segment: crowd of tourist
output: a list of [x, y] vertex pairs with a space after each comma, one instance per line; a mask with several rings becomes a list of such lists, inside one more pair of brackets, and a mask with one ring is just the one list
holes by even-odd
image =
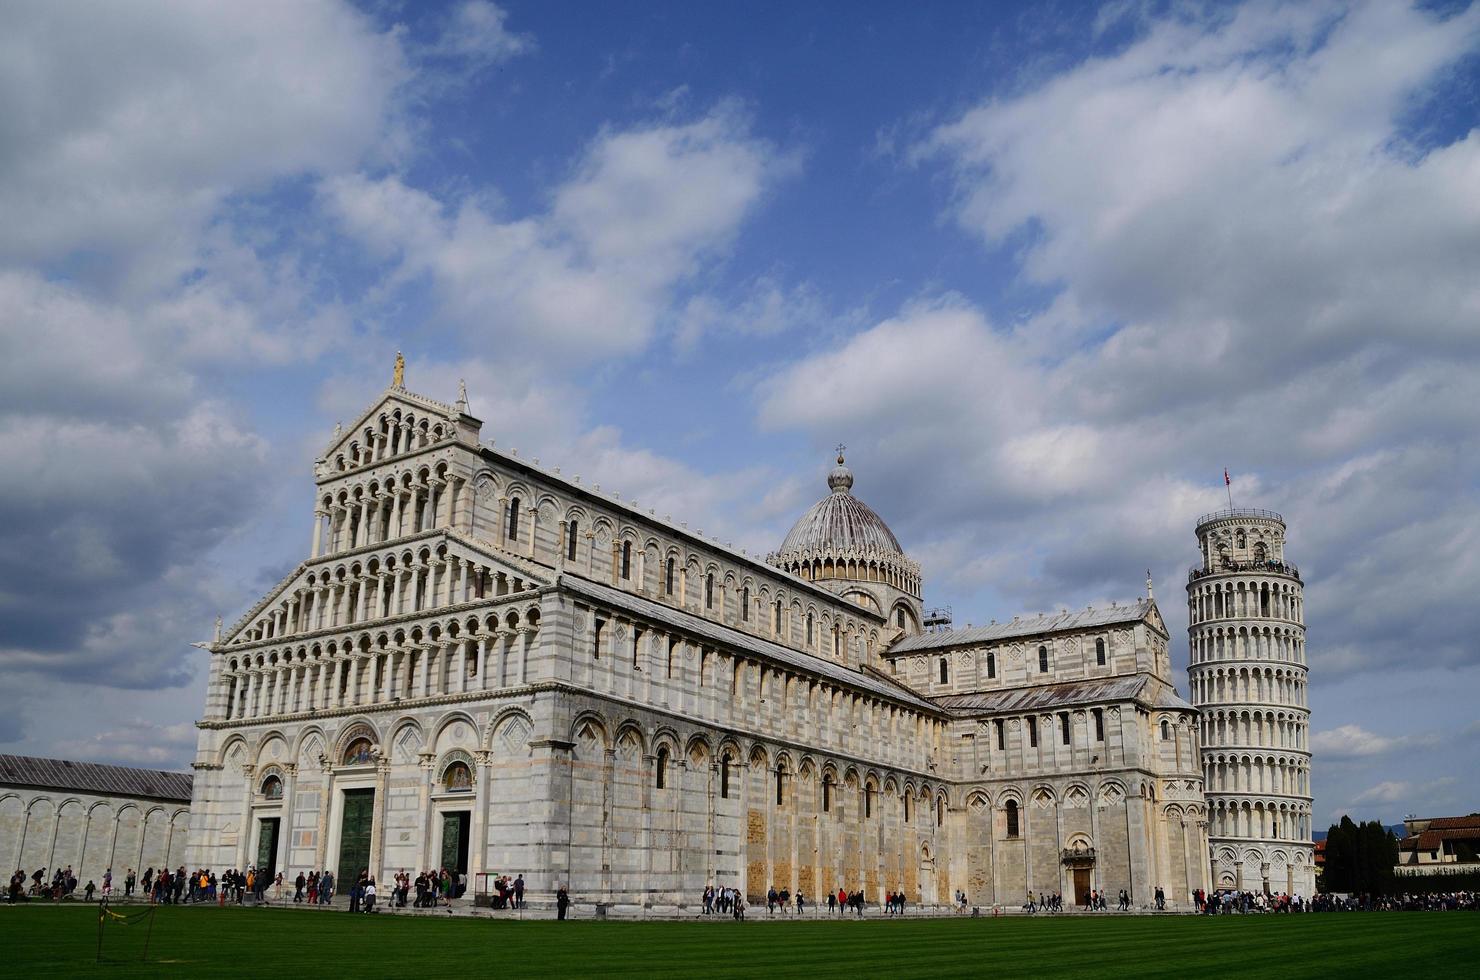
[[[100, 886], [91, 879], [80, 889], [85, 900], [139, 897], [157, 904], [219, 903], [246, 904], [248, 896], [261, 905], [290, 899], [293, 904], [328, 905], [336, 893], [335, 877], [331, 870], [300, 872], [292, 880], [251, 867], [224, 871], [149, 868], [140, 876], [130, 867], [123, 877], [121, 895], [115, 891], [113, 869], [106, 870]], [[1203, 914], [1234, 914], [1377, 911], [1480, 911], [1480, 893], [1469, 891], [1383, 895], [1317, 895], [1310, 899], [1290, 894], [1224, 890], [1207, 893], [1199, 889], [1192, 894], [1193, 911]], [[466, 892], [466, 875], [443, 868], [425, 870], [413, 876], [403, 869], [397, 873], [385, 906], [392, 908], [448, 908]], [[6, 894], [7, 902], [76, 898], [80, 882], [70, 866], [48, 872], [44, 867], [28, 875], [18, 868], [10, 878]], [[709, 885], [702, 894], [702, 916], [724, 915], [743, 920], [748, 903], [738, 889]], [[493, 883], [488, 903], [495, 909], [526, 909], [524, 876], [499, 875]], [[768, 915], [803, 915], [811, 904], [804, 894], [772, 886], [766, 893]], [[376, 882], [363, 870], [347, 891], [351, 913], [378, 912]], [[840, 888], [825, 899], [829, 915], [863, 917], [868, 904], [862, 891]], [[1023, 911], [1057, 913], [1064, 909], [1062, 894], [1029, 892]], [[905, 914], [905, 893], [888, 888], [879, 907], [886, 917]], [[1092, 889], [1080, 898], [1081, 909], [1109, 911], [1105, 892]], [[563, 919], [571, 900], [563, 886], [556, 895], [558, 916]], [[950, 907], [962, 914], [969, 908], [966, 893], [957, 890]], [[1120, 889], [1116, 909], [1125, 913], [1133, 908], [1130, 894]], [[1164, 911], [1168, 906], [1162, 888], [1153, 890], [1153, 908]]]

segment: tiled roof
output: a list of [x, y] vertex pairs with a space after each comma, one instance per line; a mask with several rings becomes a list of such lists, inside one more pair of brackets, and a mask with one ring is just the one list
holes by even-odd
[[1480, 827], [1473, 826], [1465, 828], [1455, 828], [1439, 830], [1429, 829], [1423, 831], [1415, 837], [1408, 837], [1399, 842], [1401, 850], [1438, 850], [1443, 840], [1480, 840]]
[[913, 635], [903, 639], [888, 649], [888, 654], [994, 642], [1014, 638], [1102, 626], [1139, 622], [1150, 612], [1151, 599], [1140, 599], [1133, 603], [1081, 610], [1072, 612], [1047, 613], [1017, 618], [1012, 621], [965, 629]]
[[1135, 675], [966, 694], [941, 696], [935, 699], [940, 706], [955, 713], [970, 714], [1000, 712], [1016, 712], [1049, 709], [1078, 703], [1135, 699], [1141, 695], [1149, 682], [1148, 675]]
[[1463, 816], [1435, 818], [1428, 822], [1427, 830], [1463, 830], [1480, 831], [1480, 812]]
[[0, 785], [7, 785], [86, 792], [102, 795], [124, 796], [187, 802], [191, 799], [193, 776], [187, 773], [116, 766], [82, 762], [0, 754]]
[[800, 671], [822, 676], [837, 683], [863, 689], [890, 700], [907, 703], [934, 714], [940, 710], [936, 705], [900, 685], [834, 661], [802, 652], [657, 602], [616, 589], [567, 572], [561, 575], [560, 586], [572, 592], [709, 640], [715, 643], [745, 650], [791, 666]]

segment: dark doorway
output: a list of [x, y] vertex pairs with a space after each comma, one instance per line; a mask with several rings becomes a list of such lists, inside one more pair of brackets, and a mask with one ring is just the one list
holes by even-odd
[[343, 791], [343, 811], [340, 836], [338, 872], [335, 890], [346, 892], [358, 879], [360, 873], [368, 869], [373, 818], [375, 790], [371, 789], [356, 789]]
[[255, 865], [258, 877], [266, 876], [270, 881], [276, 872], [276, 856], [279, 840], [280, 818], [260, 819]]
[[1072, 870], [1074, 885], [1074, 900], [1077, 904], [1084, 905], [1091, 889], [1091, 868], [1074, 868]]
[[443, 812], [442, 819], [442, 840], [440, 866], [446, 869], [455, 876], [467, 873], [470, 837], [470, 811], [465, 811]]

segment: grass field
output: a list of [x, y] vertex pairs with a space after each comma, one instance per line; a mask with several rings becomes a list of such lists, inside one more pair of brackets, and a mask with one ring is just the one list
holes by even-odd
[[351, 915], [287, 910], [160, 908], [154, 921], [148, 963], [141, 962], [144, 922], [107, 929], [103, 966], [96, 966], [96, 911], [86, 907], [0, 907], [0, 959], [11, 976], [304, 976], [403, 977], [430, 975], [537, 977], [790, 977], [970, 977], [1000, 973], [1028, 977], [1194, 977], [1208, 974], [1279, 977], [1438, 977], [1462, 973], [1480, 947], [1480, 914], [1412, 913], [1237, 917], [1056, 917], [879, 921], [751, 922], [523, 922]]

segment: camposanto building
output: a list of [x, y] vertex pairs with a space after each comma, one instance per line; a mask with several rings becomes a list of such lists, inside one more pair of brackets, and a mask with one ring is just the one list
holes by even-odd
[[964, 890], [974, 904], [1021, 904], [1029, 894], [1059, 893], [1076, 902], [1091, 888], [1147, 904], [1159, 885], [1174, 902], [1211, 883], [1197, 712], [1173, 690], [1166, 628], [1152, 598], [953, 631], [925, 631], [921, 573], [880, 517], [855, 496], [841, 453], [824, 496], [764, 561], [551, 469], [483, 443], [464, 394], [450, 405], [406, 391], [398, 367], [394, 384], [330, 446], [315, 468], [315, 526], [310, 555], [209, 647], [210, 681], [195, 767], [189, 863], [213, 868], [334, 869], [341, 880], [438, 865], [479, 876], [522, 873], [537, 896], [565, 884], [578, 900], [630, 905], [692, 904], [709, 882], [761, 897], [770, 885], [813, 896], [842, 887], [936, 903]]

